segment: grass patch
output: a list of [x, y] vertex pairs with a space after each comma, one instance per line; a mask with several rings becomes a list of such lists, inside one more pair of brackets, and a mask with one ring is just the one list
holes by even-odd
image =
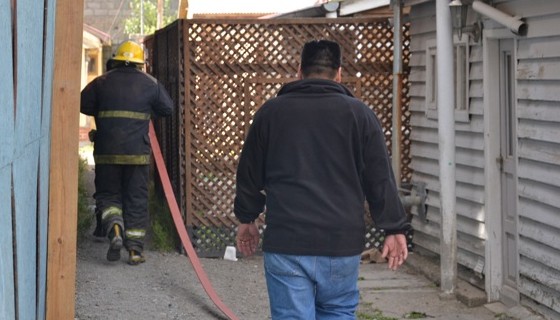
[[149, 207], [152, 235], [152, 244], [155, 250], [169, 252], [177, 249], [178, 238], [172, 217], [166, 202], [158, 196], [152, 181], [149, 186]]
[[356, 315], [358, 320], [398, 320], [397, 318], [391, 317], [390, 317], [383, 315], [382, 311], [377, 309], [370, 313], [362, 312], [358, 312]]
[[89, 231], [94, 220], [94, 215], [89, 208], [90, 197], [89, 197], [86, 186], [86, 176], [87, 164], [85, 159], [79, 158], [78, 169], [78, 186], [77, 221], [77, 236], [79, 241], [83, 240], [85, 236]]
[[423, 319], [431, 317], [430, 315], [429, 317], [426, 313], [422, 312], [412, 311], [413, 312], [406, 313], [403, 317], [406, 319]]

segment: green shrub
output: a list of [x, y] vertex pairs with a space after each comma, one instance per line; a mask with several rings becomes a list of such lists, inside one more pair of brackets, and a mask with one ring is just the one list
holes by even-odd
[[149, 190], [149, 207], [152, 235], [152, 244], [155, 250], [170, 252], [176, 249], [178, 242], [178, 238], [172, 217], [169, 209], [165, 200], [158, 196], [153, 183], [150, 183]]
[[78, 186], [77, 221], [77, 232], [78, 240], [83, 240], [85, 236], [89, 231], [91, 227], [94, 220], [94, 215], [89, 208], [90, 198], [87, 191], [86, 184], [87, 183], [86, 178], [87, 163], [86, 160], [80, 158], [78, 165]]

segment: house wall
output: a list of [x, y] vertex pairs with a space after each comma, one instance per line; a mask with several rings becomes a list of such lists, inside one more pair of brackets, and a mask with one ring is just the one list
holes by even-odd
[[[410, 13], [411, 29], [411, 67], [410, 80], [411, 84], [410, 97], [411, 127], [412, 182], [426, 182], [428, 191], [426, 222], [416, 214], [412, 222], [415, 232], [415, 244], [434, 253], [440, 253], [440, 225], [441, 221], [440, 202], [438, 131], [438, 119], [426, 115], [426, 73], [426, 43], [436, 39], [435, 10], [435, 2], [428, 2], [414, 6]], [[456, 168], [457, 182], [456, 189], [457, 199], [458, 263], [472, 270], [483, 265], [485, 248], [484, 183], [484, 154], [482, 86], [482, 46], [475, 44], [470, 44], [470, 67], [469, 96], [471, 102], [468, 121], [456, 121]]]
[[92, 26], [110, 35], [113, 43], [117, 44], [128, 39], [128, 37], [124, 31], [124, 20], [128, 18], [133, 13], [130, 6], [131, 0], [84, 0], [84, 23]]
[[560, 19], [560, 1], [530, 0], [504, 1], [495, 1], [495, 6], [503, 12], [524, 17], [528, 27], [528, 35], [517, 39], [517, 91], [518, 181], [519, 287], [522, 303], [528, 305], [553, 319], [560, 319], [560, 122], [560, 30], [558, 26]]
[[[528, 26], [528, 35], [516, 37], [517, 150], [518, 154], [517, 197], [519, 269], [519, 287], [521, 303], [552, 319], [560, 319], [560, 142], [560, 37], [560, 2], [543, 0], [494, 0], [493, 5], [501, 11], [524, 18]], [[484, 174], [484, 86], [492, 85], [483, 81], [483, 47], [481, 42], [470, 45], [469, 100], [469, 122], [456, 122], [456, 139], [458, 263], [474, 271], [479, 263], [485, 263], [486, 216], [500, 213], [484, 211], [485, 195]], [[425, 107], [426, 85], [426, 41], [435, 38], [435, 1], [416, 1], [411, 10], [411, 81], [412, 165], [414, 182], [426, 182], [428, 187], [427, 211], [427, 223], [415, 214], [413, 221], [416, 245], [434, 253], [439, 254], [440, 215], [437, 120], [426, 117]], [[504, 29], [500, 24], [482, 17], [483, 29]]]

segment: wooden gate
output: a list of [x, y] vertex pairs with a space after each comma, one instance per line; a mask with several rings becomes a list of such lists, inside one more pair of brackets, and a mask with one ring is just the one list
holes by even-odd
[[[148, 71], [165, 84], [176, 104], [174, 117], [156, 122], [156, 127], [173, 186], [194, 245], [202, 256], [222, 255], [225, 246], [234, 244], [237, 223], [233, 213], [233, 203], [235, 192], [235, 172], [242, 144], [254, 113], [266, 99], [274, 97], [283, 84], [296, 79], [301, 49], [304, 43], [312, 39], [324, 38], [337, 41], [343, 49], [343, 83], [375, 111], [382, 123], [389, 152], [391, 151], [393, 30], [387, 20], [372, 21], [364, 18], [314, 19], [288, 20], [179, 20], [147, 39]], [[403, 84], [402, 182], [409, 182], [411, 175], [409, 167], [410, 157], [409, 97], [408, 93], [409, 31], [405, 26], [403, 50], [404, 69]], [[382, 234], [372, 226], [367, 236], [368, 247], [379, 245]]]

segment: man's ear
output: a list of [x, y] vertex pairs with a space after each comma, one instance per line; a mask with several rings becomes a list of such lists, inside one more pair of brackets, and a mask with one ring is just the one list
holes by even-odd
[[335, 81], [340, 83], [342, 79], [342, 71], [341, 67], [339, 67], [336, 74], [334, 81], [335, 79]]
[[299, 80], [303, 79], [303, 77], [301, 69], [301, 63], [298, 67], [298, 69], [297, 76]]

